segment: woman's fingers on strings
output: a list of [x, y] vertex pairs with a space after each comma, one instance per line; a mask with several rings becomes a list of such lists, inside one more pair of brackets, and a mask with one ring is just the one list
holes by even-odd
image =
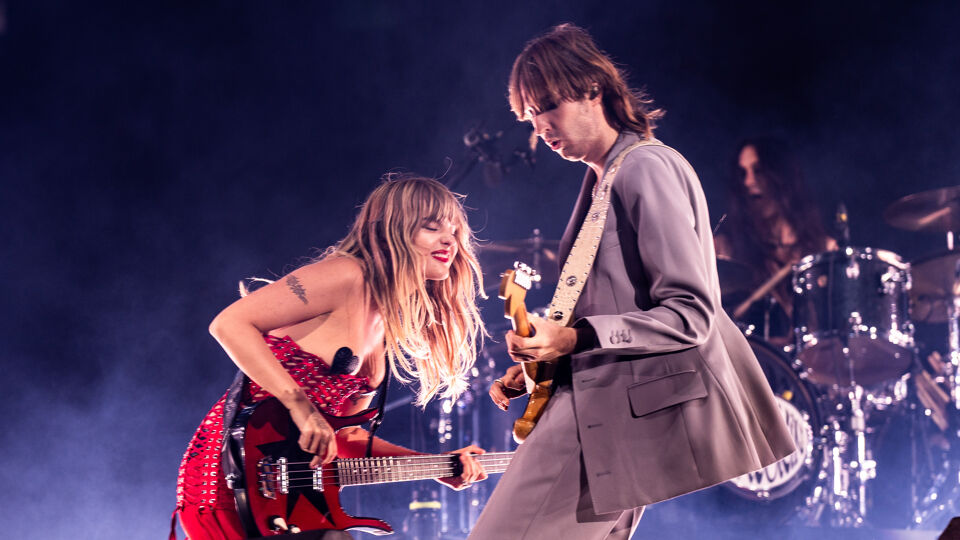
[[336, 458], [337, 454], [337, 445], [335, 440], [331, 440], [326, 444], [326, 449], [325, 456], [323, 462], [324, 464], [329, 463]]
[[302, 432], [299, 438], [298, 442], [300, 447], [303, 451], [312, 453], [311, 444], [311, 438], [310, 434], [306, 432]]

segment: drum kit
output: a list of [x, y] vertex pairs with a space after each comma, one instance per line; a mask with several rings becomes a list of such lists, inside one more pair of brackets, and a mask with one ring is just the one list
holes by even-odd
[[[960, 405], [960, 251], [954, 251], [954, 233], [960, 230], [960, 185], [911, 195], [890, 204], [883, 216], [890, 225], [907, 230], [945, 233], [948, 250], [908, 262], [889, 250], [841, 245], [839, 250], [809, 255], [779, 272], [758, 288], [744, 280], [750, 269], [731, 260], [720, 260], [718, 266], [725, 299], [753, 288], [753, 294], [729, 310], [740, 323], [770, 383], [799, 451], [774, 465], [728, 482], [724, 488], [764, 508], [767, 518], [802, 526], [859, 527], [884, 522], [883, 491], [908, 492], [901, 527], [941, 529], [951, 517], [960, 513], [960, 435], [957, 431]], [[776, 302], [762, 302], [779, 281], [792, 277], [792, 305], [788, 312], [792, 339], [778, 342], [769, 330]], [[947, 324], [946, 361], [935, 351], [924, 360], [914, 339], [914, 322]], [[890, 425], [899, 424], [893, 431], [908, 435], [900, 446], [909, 446], [909, 460], [890, 458], [877, 444], [889, 444]], [[878, 473], [905, 480], [910, 485], [878, 486]], [[764, 317], [744, 322], [748, 307], [759, 302]]]

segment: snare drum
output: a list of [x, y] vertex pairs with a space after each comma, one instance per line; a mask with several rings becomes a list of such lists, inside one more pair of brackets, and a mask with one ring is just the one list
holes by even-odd
[[913, 357], [913, 328], [909, 316], [910, 267], [891, 251], [848, 247], [843, 250], [807, 256], [794, 267], [794, 323], [798, 357], [808, 371], [809, 380], [816, 383], [846, 386], [853, 384], [870, 385], [897, 378], [909, 370]]

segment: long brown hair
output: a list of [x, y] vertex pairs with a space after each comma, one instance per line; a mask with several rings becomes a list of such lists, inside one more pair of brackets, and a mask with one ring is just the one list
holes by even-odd
[[778, 216], [786, 220], [796, 236], [795, 250], [802, 254], [814, 254], [824, 251], [828, 236], [823, 224], [819, 209], [810, 196], [810, 191], [806, 185], [799, 160], [784, 140], [767, 135], [743, 140], [737, 147], [727, 184], [729, 205], [729, 235], [734, 257], [766, 272], [766, 265], [777, 266], [784, 263], [775, 257], [779, 239], [771, 237], [774, 224], [765, 222], [751, 206], [751, 198], [744, 184], [744, 172], [739, 163], [739, 157], [744, 148], [751, 147], [755, 150], [758, 158], [754, 173], [764, 192], [776, 207]]
[[652, 139], [656, 121], [664, 115], [663, 110], [651, 108], [652, 100], [641, 90], [633, 90], [628, 87], [625, 75], [597, 45], [586, 31], [572, 24], [567, 23], [556, 26], [546, 33], [528, 42], [513, 64], [508, 86], [511, 109], [518, 119], [524, 120], [527, 107], [532, 107], [537, 111], [545, 111], [564, 101], [577, 101], [592, 93], [595, 87], [601, 93], [607, 122], [618, 131], [625, 130], [635, 131], [646, 139]]
[[[486, 332], [476, 304], [476, 297], [483, 294], [482, 276], [475, 252], [475, 241], [461, 203], [462, 196], [453, 193], [437, 180], [413, 175], [390, 174], [368, 197], [346, 237], [326, 251], [322, 257], [333, 255], [349, 256], [360, 262], [369, 291], [379, 310], [384, 322], [387, 355], [394, 375], [401, 381], [419, 380], [417, 404], [423, 406], [435, 395], [456, 399], [467, 387], [466, 379], [475, 362], [478, 336], [481, 340]], [[427, 281], [421, 256], [414, 247], [415, 236], [425, 221], [450, 220], [456, 228], [457, 253], [452, 262], [448, 279]]]

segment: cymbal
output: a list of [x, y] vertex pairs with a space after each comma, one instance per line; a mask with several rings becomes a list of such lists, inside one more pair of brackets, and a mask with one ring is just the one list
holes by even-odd
[[487, 254], [500, 253], [522, 255], [533, 253], [535, 251], [540, 250], [552, 260], [556, 260], [559, 241], [534, 237], [519, 240], [501, 241], [492, 242], [478, 246], [478, 251], [482, 257]]
[[924, 257], [911, 263], [911, 272], [912, 286], [910, 291], [911, 305], [911, 319], [916, 322], [937, 323], [946, 322], [948, 318], [948, 307], [952, 303], [951, 292], [954, 282], [957, 262], [960, 261], [960, 251], [948, 251]]
[[896, 201], [887, 207], [883, 215], [888, 224], [898, 228], [914, 231], [943, 232], [960, 231], [960, 186], [951, 186], [913, 194], [904, 197]]
[[514, 240], [492, 242], [478, 246], [478, 255], [488, 286], [498, 286], [499, 280], [494, 278], [506, 270], [513, 268], [514, 262], [518, 261], [529, 265], [542, 276], [542, 283], [554, 282], [559, 275], [558, 256], [557, 252], [559, 241], [535, 236], [530, 238]]

